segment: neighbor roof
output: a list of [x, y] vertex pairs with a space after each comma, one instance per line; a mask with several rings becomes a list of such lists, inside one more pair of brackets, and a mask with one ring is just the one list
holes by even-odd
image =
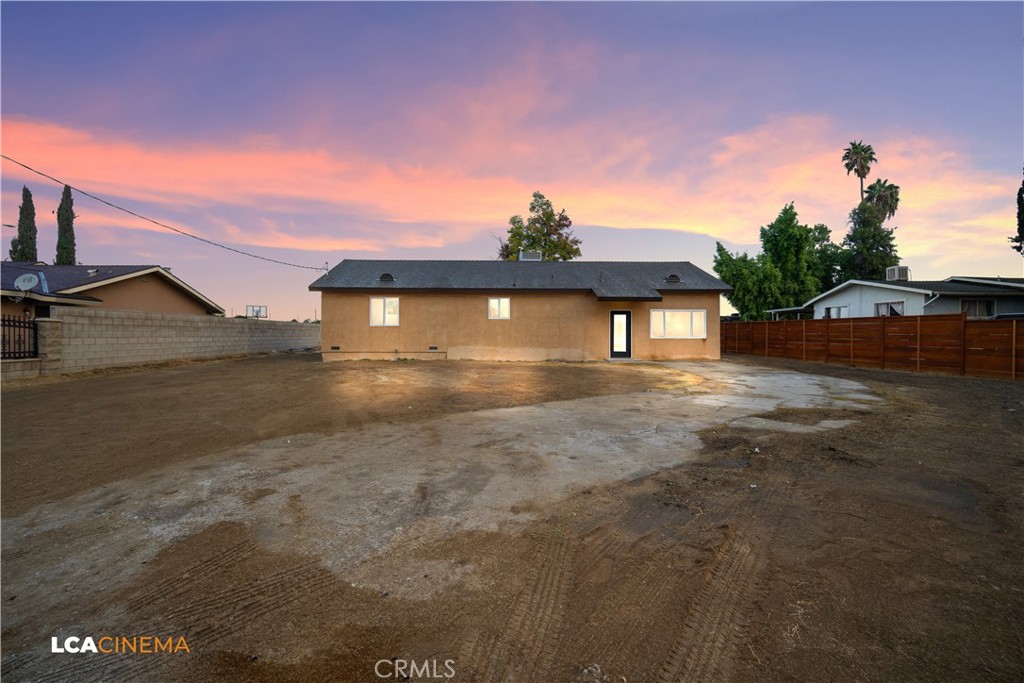
[[938, 281], [895, 281], [873, 280], [850, 280], [809, 300], [804, 306], [809, 306], [820, 300], [830, 296], [854, 285], [868, 286], [892, 290], [917, 292], [932, 296], [949, 296], [964, 295], [971, 296], [984, 295], [988, 296], [1011, 295], [1020, 295], [1020, 287], [1024, 280], [1005, 278], [1000, 279], [975, 277], [973, 278], [957, 277]]
[[155, 265], [52, 265], [35, 263], [3, 261], [0, 271], [0, 288], [5, 296], [18, 291], [13, 282], [21, 275], [29, 273], [39, 276], [39, 282], [28, 292], [31, 299], [67, 299], [69, 303], [90, 301], [97, 302], [101, 300], [82, 293], [95, 288], [131, 278], [152, 274], [163, 278], [200, 302], [211, 313], [224, 313], [224, 309], [161, 266]]
[[997, 276], [995, 277], [971, 276], [951, 276], [947, 281], [951, 280], [980, 283], [1005, 287], [1018, 288], [1024, 288], [1024, 278], [1010, 278]]
[[661, 300], [660, 291], [703, 291], [724, 292], [732, 290], [725, 283], [687, 262], [483, 261], [404, 260], [356, 260], [346, 259], [310, 285], [310, 291], [353, 290], [418, 290], [591, 291], [601, 300]]

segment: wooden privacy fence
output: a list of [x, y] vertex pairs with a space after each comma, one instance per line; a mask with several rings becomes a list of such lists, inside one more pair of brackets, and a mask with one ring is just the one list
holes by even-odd
[[752, 322], [722, 322], [721, 327], [721, 352], [781, 357], [862, 367], [1016, 379], [1024, 379], [1024, 320], [968, 320], [964, 314], [900, 317], [884, 317]]

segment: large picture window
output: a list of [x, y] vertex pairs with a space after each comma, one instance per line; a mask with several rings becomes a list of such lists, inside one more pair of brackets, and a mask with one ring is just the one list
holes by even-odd
[[370, 299], [370, 326], [399, 326], [399, 299], [396, 297], [374, 297]]
[[650, 331], [652, 339], [706, 339], [706, 310], [673, 310], [655, 309], [650, 311]]
[[510, 319], [510, 297], [493, 297], [488, 299], [488, 318], [495, 320], [505, 320]]

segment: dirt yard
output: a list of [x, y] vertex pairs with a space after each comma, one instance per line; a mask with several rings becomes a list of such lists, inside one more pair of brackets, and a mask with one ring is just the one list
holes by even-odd
[[[11, 681], [352, 681], [403, 680], [601, 682], [642, 681], [1022, 680], [1024, 664], [1024, 383], [881, 372], [781, 361], [656, 364], [539, 364], [440, 362], [321, 363], [315, 355], [291, 355], [107, 373], [56, 382], [5, 382], [2, 394], [2, 677]], [[185, 636], [190, 652], [147, 654], [54, 654], [52, 637]]]

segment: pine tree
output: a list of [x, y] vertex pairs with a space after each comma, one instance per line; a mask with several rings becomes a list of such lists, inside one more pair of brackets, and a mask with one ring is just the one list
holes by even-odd
[[877, 207], [865, 201], [850, 213], [850, 230], [842, 243], [846, 251], [843, 268], [845, 279], [857, 279], [884, 280], [887, 267], [898, 265], [899, 259], [894, 238], [894, 230], [881, 226], [884, 217]]
[[513, 216], [509, 219], [508, 240], [499, 239], [498, 259], [517, 261], [522, 250], [541, 252], [544, 261], [567, 261], [581, 256], [580, 239], [574, 236], [571, 230], [572, 222], [564, 209], [557, 213], [554, 212], [552, 203], [541, 192], [534, 192], [528, 220], [524, 222], [520, 215]]
[[73, 222], [75, 217], [73, 210], [73, 200], [71, 188], [65, 184], [60, 204], [57, 211], [58, 232], [55, 265], [76, 265], [76, 248]]
[[12, 240], [9, 254], [11, 261], [37, 262], [37, 230], [35, 220], [35, 210], [31, 192], [27, 186], [23, 186], [22, 203], [19, 210], [18, 233]]

